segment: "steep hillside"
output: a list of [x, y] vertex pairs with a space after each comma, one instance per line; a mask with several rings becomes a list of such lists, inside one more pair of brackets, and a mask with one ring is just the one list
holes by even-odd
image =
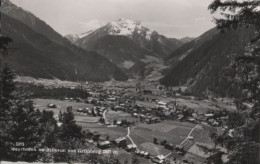
[[139, 47], [130, 40], [124, 36], [112, 36], [108, 35], [103, 37], [102, 37], [96, 41], [95, 47], [93, 47], [93, 51], [94, 50], [106, 57], [112, 62], [120, 66], [125, 69], [129, 69], [135, 65], [137, 63], [141, 61], [138, 59], [144, 59], [146, 55], [147, 56], [153, 56], [154, 54]]
[[58, 33], [51, 27], [46, 23], [40, 19], [30, 12], [27, 11], [22, 8], [17, 6], [8, 0], [3, 0], [3, 6], [1, 11], [10, 17], [14, 18], [25, 24], [32, 29], [37, 32], [45, 36], [51, 40], [52, 41], [60, 44], [64, 42], [68, 42], [68, 39], [67, 41]]
[[14, 41], [10, 46], [9, 54], [8, 58], [9, 62], [19, 75], [30, 76], [37, 78], [58, 78], [62, 80], [69, 80], [73, 81], [80, 80], [103, 81], [112, 79], [113, 78], [117, 80], [125, 80], [127, 79], [126, 75], [119, 70], [115, 65], [110, 62], [105, 58], [95, 53], [91, 53], [75, 47], [71, 48], [62, 45], [52, 41], [44, 35], [38, 33], [23, 23], [4, 14], [2, 14], [2, 21], [3, 19], [2, 30], [3, 34], [12, 38]]
[[143, 48], [147, 49], [156, 54], [157, 54], [157, 56], [162, 58], [168, 56], [168, 54], [174, 50], [182, 45], [182, 42], [174, 38], [168, 38], [162, 35], [161, 35], [155, 31], [151, 32], [150, 31], [140, 32], [136, 28], [130, 37], [135, 43]]
[[[234, 89], [232, 89], [224, 77], [224, 73], [226, 69], [230, 64], [231, 60], [230, 55], [235, 54], [243, 53], [245, 47], [254, 34], [246, 29], [240, 29], [236, 31], [229, 31], [223, 34], [218, 32], [216, 29], [212, 29], [198, 38], [192, 41], [187, 43], [179, 48], [170, 55], [166, 60], [171, 60], [170, 64], [174, 65], [169, 73], [165, 77], [161, 79], [161, 83], [168, 86], [177, 86], [181, 83], [187, 85], [191, 87], [194, 93], [200, 94], [208, 89], [211, 91], [218, 93], [224, 96], [230, 94], [234, 94]], [[179, 59], [182, 57], [183, 57], [180, 61]], [[175, 60], [179, 60], [178, 62]]]
[[169, 54], [165, 59], [166, 64], [171, 65], [169, 66], [173, 67], [182, 60], [186, 57], [192, 52], [206, 42], [212, 39], [212, 37], [219, 33], [219, 31], [215, 28], [212, 29], [206, 32], [197, 38], [196, 38], [191, 41], [184, 44]]
[[61, 45], [65, 46], [72, 51], [76, 52], [80, 49], [73, 44], [66, 38], [61, 35], [57, 32], [45, 22], [40, 19], [30, 12], [25, 10], [22, 8], [17, 6], [8, 0], [3, 0], [3, 4], [2, 11], [4, 13], [10, 17], [14, 18], [14, 19], [18, 20], [26, 25], [36, 32], [45, 36], [52, 41]]
[[153, 53], [142, 48], [135, 44], [135, 43], [125, 36], [118, 36], [106, 35], [104, 36], [95, 38], [95, 39], [84, 40], [85, 44], [87, 45], [87, 49], [93, 51], [97, 52], [101, 54], [119, 67], [130, 75], [137, 74], [142, 70], [145, 64], [145, 63], [140, 60], [144, 59], [148, 56], [156, 56]]

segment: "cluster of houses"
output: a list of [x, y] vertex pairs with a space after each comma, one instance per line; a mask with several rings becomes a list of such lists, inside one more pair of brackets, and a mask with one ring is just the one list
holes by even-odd
[[127, 141], [125, 137], [119, 137], [121, 138], [116, 138], [118, 139], [114, 140], [115, 145], [119, 147], [124, 148], [127, 152], [131, 152], [138, 156], [143, 157], [148, 159], [150, 158], [150, 154], [147, 152], [139, 150], [135, 144], [127, 144]]
[[147, 152], [138, 150], [136, 145], [132, 144], [127, 144], [127, 140], [126, 137], [121, 137], [117, 138], [114, 140], [109, 140], [109, 136], [105, 135], [101, 135], [101, 134], [94, 132], [90, 132], [90, 131], [84, 134], [88, 137], [87, 141], [88, 143], [92, 143], [92, 144], [96, 143], [97, 147], [101, 149], [105, 149], [115, 147], [121, 148], [127, 151], [127, 152], [131, 152], [142, 157], [144, 157], [148, 159], [150, 156], [151, 155]]
[[[142, 122], [146, 122], [148, 124], [158, 123], [159, 122], [166, 119], [169, 120], [173, 120], [189, 122], [194, 123], [194, 124], [201, 123], [217, 127], [222, 125], [221, 123], [226, 119], [225, 115], [221, 115], [219, 118], [216, 114], [215, 111], [207, 112], [209, 113], [196, 112], [195, 111], [185, 106], [180, 106], [175, 103], [177, 102], [172, 102], [168, 103], [154, 99], [148, 101], [154, 101], [157, 105], [151, 108], [147, 108], [143, 106], [139, 105], [138, 106], [135, 102], [136, 99], [131, 96], [129, 96], [123, 95], [119, 97], [111, 96], [105, 99], [109, 102], [110, 102], [108, 106], [111, 106], [111, 109], [115, 111], [121, 111], [132, 114], [133, 117], [140, 118], [141, 123]], [[123, 93], [112, 92], [117, 95], [121, 94]], [[146, 101], [145, 98], [144, 101]]]
[[188, 122], [196, 124], [200, 123], [210, 125], [216, 127], [220, 127], [226, 118], [225, 114], [220, 115], [215, 112], [217, 111], [211, 111], [206, 113], [200, 112], [196, 112], [193, 110], [184, 106], [180, 106], [175, 103], [166, 103], [162, 101], [157, 101], [157, 105], [151, 108], [145, 108], [144, 106], [136, 105], [132, 106], [132, 104], [130, 105], [125, 104], [127, 103], [117, 105], [112, 107], [111, 109], [117, 111], [123, 111], [132, 114], [132, 116], [136, 118], [140, 118], [140, 121], [149, 124], [157, 123], [163, 120], [176, 120], [182, 122]]
[[[166, 163], [166, 156], [162, 155], [158, 155], [155, 157], [151, 157], [152, 162], [154, 163], [161, 164]], [[178, 145], [176, 145], [175, 148], [172, 146], [171, 146], [167, 149], [172, 150], [176, 149], [175, 150], [177, 153], [178, 154], [183, 156], [184, 154], [184, 148], [182, 146]], [[184, 163], [188, 160], [183, 160], [183, 164]], [[165, 146], [169, 145], [170, 144], [165, 144]], [[176, 160], [175, 156], [174, 159], [175, 160]]]
[[[226, 118], [225, 116], [216, 117], [215, 113], [211, 112], [205, 113], [195, 112], [185, 106], [181, 106], [177, 105], [175, 101], [168, 103], [151, 98], [146, 98], [142, 95], [136, 96], [132, 95], [127, 91], [128, 87], [119, 87], [117, 86], [113, 88], [110, 85], [110, 89], [108, 89], [103, 86], [96, 83], [89, 83], [86, 85], [74, 86], [75, 88], [80, 87], [87, 91], [89, 95], [89, 98], [85, 100], [78, 98], [65, 98], [65, 100], [73, 101], [74, 100], [92, 104], [98, 107], [110, 107], [114, 110], [118, 111], [118, 110], [126, 112], [132, 114], [133, 117], [140, 118], [140, 121], [149, 124], [157, 123], [164, 119], [171, 120], [175, 120], [188, 122], [195, 123], [200, 123], [218, 127], [222, 125]], [[96, 116], [101, 116], [103, 111], [99, 109], [87, 109], [79, 109], [78, 112], [84, 114]], [[136, 100], [143, 101], [156, 102], [157, 106], [156, 104], [153, 108], [146, 108], [142, 106], [136, 105]], [[160, 85], [156, 82], [150, 82], [150, 85], [155, 85], [159, 91], [163, 91], [163, 95], [168, 95], [168, 92], [172, 91]], [[144, 95], [157, 95], [156, 91], [146, 89], [142, 91]], [[50, 108], [55, 107], [54, 103]], [[109, 124], [109, 122], [106, 123]]]
[[159, 164], [161, 164], [165, 163], [165, 158], [167, 158], [163, 155], [160, 155], [156, 156], [156, 157], [152, 159], [152, 162]]
[[96, 106], [91, 108], [86, 108], [82, 109], [82, 108], [77, 109], [77, 112], [80, 114], [94, 116], [94, 117], [97, 116], [102, 116], [103, 112], [107, 109], [104, 107], [100, 107]]
[[[207, 113], [197, 112], [185, 106], [180, 106], [174, 101], [166, 103], [166, 102], [155, 99], [149, 98], [145, 98], [141, 96], [134, 96], [126, 92], [126, 88], [108, 89], [103, 88], [97, 84], [93, 84], [87, 89], [90, 96], [88, 99], [84, 100], [85, 103], [89, 103], [94, 105], [95, 107], [91, 109], [87, 108], [83, 109], [78, 109], [79, 113], [91, 115], [96, 116], [101, 116], [105, 108], [111, 107], [112, 110], [118, 111], [122, 111], [130, 114], [134, 117], [140, 119], [140, 122], [144, 122], [148, 124], [158, 123], [163, 120], [174, 120], [188, 122], [196, 124], [200, 123], [208, 125], [217, 127], [222, 126], [227, 116], [217, 114], [213, 111]], [[153, 108], [149, 108], [136, 104], [136, 100], [143, 101], [147, 101], [156, 103]], [[146, 94], [154, 94], [149, 90], [144, 90]], [[105, 125], [109, 125], [112, 123], [105, 119]], [[119, 121], [115, 124], [119, 126], [123, 123]]]
[[[156, 157], [150, 155], [149, 152], [143, 151], [138, 149], [136, 145], [132, 144], [128, 144], [127, 141], [126, 137], [120, 137], [113, 140], [109, 140], [109, 136], [105, 135], [102, 135], [96, 132], [89, 132], [91, 131], [88, 132], [84, 134], [88, 137], [87, 142], [90, 143], [95, 144], [98, 148], [103, 149], [105, 149], [117, 147], [123, 149], [128, 152], [130, 152], [136, 155], [147, 159], [151, 159], [153, 163], [157, 163], [160, 164], [165, 163], [166, 159], [167, 158], [163, 155], [159, 155], [155, 156]], [[175, 146], [175, 148], [172, 144], [168, 144], [165, 140], [164, 142], [162, 141], [164, 143], [160, 143], [162, 144], [169, 150], [173, 151], [175, 149], [179, 155], [184, 155], [183, 147], [179, 145]]]
[[204, 125], [216, 127], [224, 126], [227, 119], [227, 112], [223, 111], [219, 110], [221, 111], [210, 111], [206, 113], [198, 112], [199, 113], [194, 113], [192, 114], [192, 118], [189, 118], [188, 121], [191, 122], [200, 123]]

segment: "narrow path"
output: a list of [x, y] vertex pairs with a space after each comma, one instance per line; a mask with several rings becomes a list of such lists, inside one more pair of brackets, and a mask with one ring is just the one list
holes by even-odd
[[165, 158], [169, 156], [170, 155], [171, 155], [172, 152], [169, 153], [169, 154], [165, 155]]
[[128, 127], [128, 132], [127, 137], [129, 138], [133, 145], [136, 145], [130, 136], [130, 127]]
[[186, 137], [184, 141], [182, 141], [180, 145], [183, 145], [181, 144], [185, 143], [186, 139], [187, 141], [188, 139], [192, 133], [199, 125], [197, 124], [190, 132], [187, 137]]
[[106, 119], [106, 115], [105, 115], [107, 111], [107, 109], [103, 112], [103, 117], [105, 121]]

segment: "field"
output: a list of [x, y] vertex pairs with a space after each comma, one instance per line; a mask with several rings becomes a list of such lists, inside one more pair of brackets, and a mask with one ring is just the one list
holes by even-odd
[[133, 121], [135, 122], [140, 120], [137, 118], [132, 117], [131, 114], [126, 113], [121, 111], [114, 111], [110, 110], [106, 112], [106, 119], [107, 119], [113, 122], [115, 120], [120, 121], [126, 119], [126, 120], [131, 122]]
[[98, 132], [96, 133], [103, 135], [107, 135], [111, 137], [108, 139], [113, 140], [117, 138], [122, 137], [123, 137], [127, 135], [127, 129], [120, 127], [108, 127], [101, 124], [93, 123], [77, 123], [82, 126], [83, 130], [89, 130], [93, 132]]
[[194, 130], [191, 135], [193, 136], [195, 142], [205, 143], [209, 143], [208, 144], [212, 143], [212, 140], [210, 139], [210, 135], [212, 132], [216, 133], [216, 128], [208, 128], [204, 126], [200, 126]]
[[205, 158], [199, 157], [199, 156], [194, 154], [186, 153], [184, 157], [184, 159], [187, 159], [194, 164], [201, 164], [206, 162]]
[[[131, 164], [133, 163], [132, 160], [133, 155], [134, 154], [125, 152], [123, 153], [119, 152], [118, 156], [116, 157], [119, 159], [120, 163], [125, 164]], [[144, 158], [138, 157], [137, 155], [137, 159], [138, 159], [140, 164], [152, 164], [152, 163], [151, 161]]]
[[209, 110], [215, 110], [224, 109], [224, 108], [228, 110], [233, 110], [236, 108], [232, 105], [228, 105], [227, 103], [218, 101], [219, 102], [215, 102], [204, 100], [201, 101], [197, 100], [178, 98], [177, 100], [176, 98], [177, 104], [181, 105], [185, 105], [190, 108], [194, 109], [195, 111], [204, 112], [208, 111]]
[[[65, 101], [50, 99], [34, 99], [33, 102], [34, 100], [35, 107], [41, 110], [53, 111], [54, 113], [54, 115], [58, 115], [59, 111], [65, 112], [67, 109], [67, 107], [72, 106], [73, 108], [73, 112], [75, 112], [80, 108], [89, 108], [93, 106], [90, 104], [86, 104], [82, 102], [70, 101]], [[54, 104], [58, 107], [56, 108], [48, 108], [47, 105], [51, 103]]]
[[171, 121], [167, 121], [161, 123], [146, 125], [148, 124], [141, 124], [131, 128], [130, 138], [131, 137], [132, 138], [139, 148], [149, 152], [150, 154], [154, 155], [158, 155], [162, 154], [165, 155], [169, 153], [169, 150], [164, 149], [164, 147], [160, 145], [153, 144], [153, 138], [157, 138], [159, 144], [162, 140], [166, 140], [169, 143], [173, 143], [173, 146], [180, 144], [188, 135], [191, 130], [194, 126], [195, 125], [185, 123], [183, 124], [179, 122]]
[[[40, 110], [53, 111], [54, 113], [54, 118], [58, 119], [58, 115], [60, 111], [64, 113], [67, 109], [67, 107], [72, 106], [73, 108], [72, 110], [74, 114], [75, 118], [75, 120], [79, 123], [88, 123], [98, 122], [100, 118], [101, 117], [96, 117], [88, 116], [80, 114], [77, 113], [77, 109], [82, 108], [88, 108], [92, 107], [92, 105], [79, 102], [71, 101], [65, 101], [50, 99], [34, 99], [35, 107], [39, 109]], [[47, 105], [51, 103], [54, 104], [58, 107], [56, 108], [48, 108]]]
[[165, 155], [169, 154], [170, 151], [164, 148], [164, 146], [157, 144], [159, 145], [149, 142], [145, 142], [147, 143], [142, 143], [138, 148], [143, 151], [148, 152], [153, 156], [162, 155], [160, 154]]
[[79, 115], [75, 115], [75, 117], [74, 117], [78, 124], [79, 123], [81, 122], [82, 123], [93, 123], [98, 122], [100, 118], [98, 117], [91, 117]]
[[165, 123], [159, 123], [155, 124], [147, 124], [149, 125], [145, 124], [141, 124], [137, 126], [140, 128], [143, 128], [153, 130], [155, 133], [155, 131], [159, 131], [163, 133], [166, 133], [172, 130], [177, 128], [179, 126], [173, 125], [172, 125]]

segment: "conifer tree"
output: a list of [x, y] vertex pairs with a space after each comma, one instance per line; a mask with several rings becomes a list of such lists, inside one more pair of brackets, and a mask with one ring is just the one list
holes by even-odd
[[[64, 150], [73, 149], [78, 149], [82, 147], [83, 147], [84, 144], [82, 139], [83, 139], [84, 136], [82, 132], [81, 133], [82, 127], [78, 125], [77, 126], [75, 119], [74, 120], [74, 115], [72, 111], [72, 107], [68, 107], [66, 112], [65, 112], [61, 115], [63, 116], [62, 123], [61, 127], [59, 127], [59, 132], [56, 144], [55, 143], [55, 148], [60, 149], [66, 149]], [[75, 155], [67, 152], [63, 152], [65, 153], [54, 153], [54, 161], [57, 162], [65, 162], [74, 161], [78, 159], [75, 159]]]
[[132, 160], [132, 164], [139, 164], [140, 162], [136, 155], [133, 155]]
[[58, 116], [59, 120], [59, 122], [62, 122], [63, 118], [61, 117], [63, 117], [61, 111], [61, 109]]
[[58, 130], [57, 122], [54, 118], [53, 115], [55, 114], [51, 111], [46, 111], [44, 109], [42, 113], [40, 113], [39, 120], [39, 121], [41, 128], [40, 134], [41, 138], [41, 146], [44, 147], [54, 147], [57, 142], [57, 133], [56, 133]]
[[66, 110], [68, 111], [63, 113], [63, 120], [60, 131], [60, 139], [62, 140], [79, 139], [82, 137], [83, 137], [81, 130], [82, 129], [81, 126], [77, 125], [74, 118], [74, 115], [71, 109], [69, 108]]
[[10, 127], [12, 123], [11, 120], [11, 109], [13, 105], [14, 101], [14, 91], [15, 89], [13, 80], [15, 76], [13, 72], [14, 71], [11, 71], [7, 65], [6, 65], [2, 71], [1, 70], [0, 83], [0, 140], [1, 144], [0, 151], [1, 159], [6, 158], [7, 154], [7, 150], [9, 145], [10, 144], [6, 142], [10, 137], [11, 134], [7, 133], [7, 131]]
[[[234, 57], [234, 62], [230, 69], [233, 70], [232, 82], [238, 85], [243, 92], [241, 97], [236, 100], [237, 112], [231, 112], [228, 117], [227, 124], [228, 128], [219, 136], [213, 134], [213, 137], [215, 144], [226, 148], [228, 153], [228, 163], [243, 164], [257, 164], [260, 162], [259, 158], [260, 142], [259, 132], [260, 92], [260, 49], [259, 45], [260, 37], [260, 14], [259, 10], [260, 4], [260, 0], [250, 0], [236, 1], [238, 0], [228, 1], [215, 0], [209, 7], [209, 10], [213, 13], [219, 12], [223, 16], [220, 18], [214, 18], [218, 28], [222, 30], [222, 32], [228, 32], [228, 30], [235, 30], [239, 28], [247, 28], [255, 32], [255, 36], [245, 49], [245, 53], [241, 54], [236, 54]], [[221, 158], [223, 153], [225, 153], [216, 148], [209, 150], [204, 147], [203, 149], [211, 153], [208, 163], [218, 163], [223, 162]]]
[[2, 142], [1, 149], [1, 159], [13, 160], [32, 161], [37, 160], [39, 153], [35, 152], [25, 152], [19, 151], [17, 152], [11, 151], [11, 147], [16, 147], [16, 142], [24, 143], [24, 147], [28, 147], [32, 148], [36, 147], [40, 142], [38, 118], [37, 112], [34, 109], [32, 101], [28, 99], [28, 94], [25, 92], [17, 92], [15, 89], [15, 85], [14, 80], [15, 76], [12, 70], [7, 66], [5, 66], [1, 74], [1, 101], [0, 105], [1, 107], [0, 132], [1, 144]]
[[0, 77], [0, 84], [1, 82], [0, 91], [1, 100], [0, 103], [1, 112], [1, 116], [4, 119], [7, 113], [10, 112], [10, 109], [12, 105], [14, 98], [15, 84], [13, 80], [14, 80], [15, 76], [14, 72], [13, 72], [6, 64], [1, 72]]

